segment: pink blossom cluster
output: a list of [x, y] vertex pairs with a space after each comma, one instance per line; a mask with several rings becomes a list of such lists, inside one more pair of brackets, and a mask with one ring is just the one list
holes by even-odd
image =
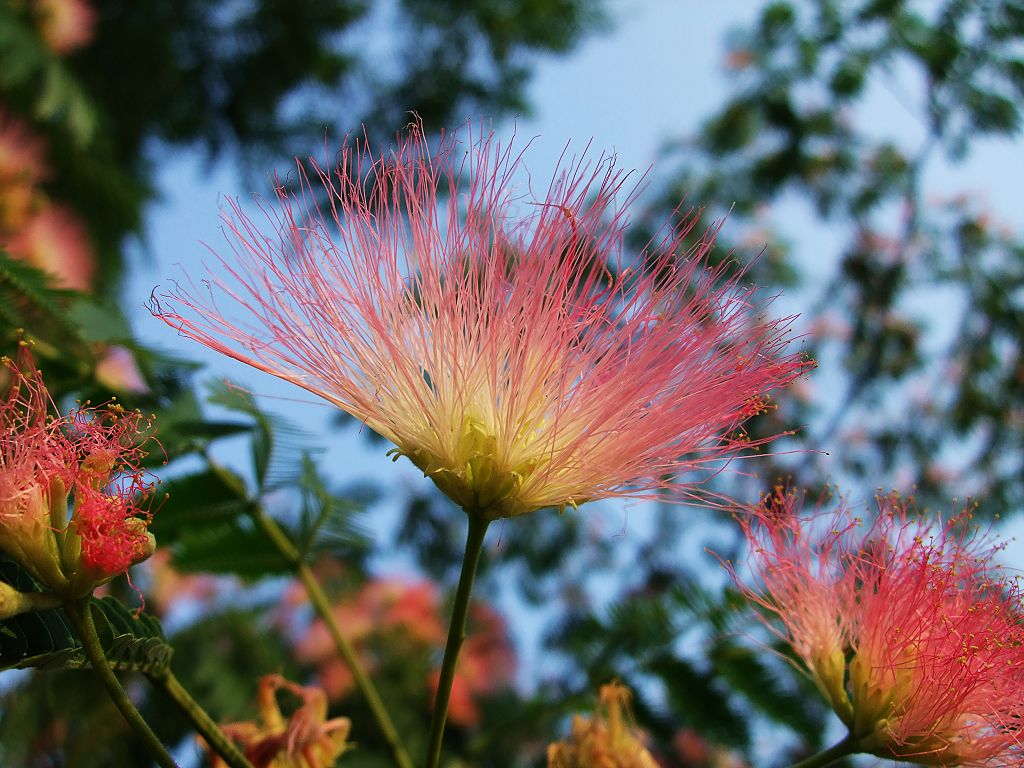
[[54, 405], [25, 343], [17, 359], [3, 358], [0, 373], [3, 394], [0, 400], [0, 547], [52, 591], [71, 596], [81, 596], [150, 555], [155, 545], [146, 528], [151, 515], [145, 503], [153, 487], [141, 465], [148, 422], [137, 412], [130, 412], [113, 403], [97, 407], [83, 404], [63, 416], [53, 416]]
[[807, 672], [848, 728], [858, 751], [934, 766], [1019, 766], [1024, 758], [1024, 619], [1017, 581], [1006, 577], [992, 561], [998, 546], [971, 526], [967, 511], [942, 522], [918, 515], [912, 505], [894, 494], [879, 498], [877, 516], [865, 526], [843, 504], [835, 514], [801, 517], [798, 494], [779, 488], [742, 521], [751, 545], [753, 566], [761, 584], [746, 594], [782, 625], [774, 630], [793, 648]]
[[40, 35], [46, 45], [57, 55], [65, 56], [87, 45], [93, 40], [97, 18], [96, 13], [89, 0], [31, 0], [31, 13]]
[[[53, 201], [43, 186], [51, 177], [45, 141], [25, 122], [0, 103], [0, 245], [12, 255], [52, 274], [57, 286], [83, 291], [90, 290], [95, 272], [95, 259], [85, 226], [69, 207]], [[46, 46], [58, 55], [67, 55], [92, 41], [96, 18], [88, 0], [31, 0], [27, 7], [29, 23], [33, 25]]]
[[[11, 256], [50, 274], [55, 287], [85, 292], [92, 290], [97, 267], [96, 258], [85, 225], [70, 207], [52, 200], [43, 186], [51, 177], [45, 143], [26, 122], [15, 116], [0, 104], [0, 247]], [[97, 346], [96, 381], [118, 392], [144, 392], [149, 389], [131, 352], [123, 346]]]

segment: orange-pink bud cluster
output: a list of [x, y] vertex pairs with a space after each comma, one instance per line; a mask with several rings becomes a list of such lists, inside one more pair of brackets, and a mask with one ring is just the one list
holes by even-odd
[[[294, 684], [277, 674], [263, 676], [260, 681], [257, 700], [259, 720], [226, 724], [222, 727], [225, 734], [239, 745], [254, 768], [329, 768], [349, 746], [347, 741], [351, 726], [350, 719], [342, 717], [327, 720], [328, 706], [327, 697], [321, 689]], [[277, 693], [281, 690], [288, 692], [301, 703], [287, 718], [279, 706]], [[211, 752], [212, 768], [227, 768], [227, 764], [218, 754]]]
[[573, 718], [570, 737], [563, 741], [549, 745], [547, 753], [547, 768], [657, 768], [658, 763], [644, 745], [642, 735], [633, 722], [629, 708], [630, 690], [617, 682], [600, 687], [598, 712], [589, 718], [577, 715]]

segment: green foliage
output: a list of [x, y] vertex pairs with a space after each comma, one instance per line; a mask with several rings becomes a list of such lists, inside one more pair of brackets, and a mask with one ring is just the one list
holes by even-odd
[[78, 297], [70, 291], [53, 288], [47, 274], [12, 257], [0, 247], [0, 322], [0, 338], [5, 348], [13, 352], [19, 337], [28, 331], [28, 338], [44, 342], [43, 354], [55, 356], [58, 342], [62, 353], [68, 357], [87, 357], [85, 339], [70, 316], [70, 308], [76, 301], [88, 301], [83, 297]]
[[[0, 623], [0, 670], [33, 668], [48, 669], [68, 668], [77, 669], [88, 666], [84, 651], [69, 619], [62, 609], [57, 609], [19, 614]], [[116, 670], [158, 673], [169, 665], [172, 652], [158, 621], [145, 613], [131, 611], [115, 598], [92, 599], [91, 607], [98, 634], [107, 659]], [[11, 560], [0, 560], [0, 579], [21, 591], [42, 591], [22, 569]]]
[[96, 134], [97, 118], [94, 104], [68, 66], [53, 55], [27, 21], [15, 11], [15, 3], [5, 3], [0, 10], [0, 90], [24, 95], [28, 98], [27, 110], [45, 122], [59, 123], [79, 150], [92, 144]]
[[68, 671], [48, 670], [34, 675], [6, 694], [6, 701], [16, 703], [0, 709], [0, 760], [5, 765], [27, 768], [47, 768], [56, 764], [77, 768], [108, 768], [112, 766], [150, 766], [149, 757], [140, 747], [117, 710], [107, 697], [98, 695], [98, 687], [94, 675], [87, 671]]
[[706, 737], [730, 746], [747, 747], [750, 743], [749, 720], [730, 702], [728, 694], [718, 687], [714, 675], [686, 659], [666, 653], [656, 656], [650, 666], [650, 671], [665, 682], [670, 710], [679, 723], [687, 725]]
[[[243, 416], [243, 422], [207, 422], [196, 411], [183, 427], [194, 436], [201, 434], [212, 440], [241, 433], [248, 433], [255, 488], [251, 488], [244, 478], [213, 460], [203, 448], [204, 465], [200, 470], [179, 475], [161, 484], [161, 505], [149, 528], [161, 545], [172, 547], [174, 567], [189, 573], [205, 572], [239, 576], [249, 581], [294, 572], [294, 562], [269, 538], [255, 520], [272, 509], [300, 559], [310, 560], [327, 551], [358, 567], [368, 553], [368, 540], [357, 520], [362, 508], [347, 497], [331, 491], [303, 442], [305, 434], [280, 417], [263, 412], [249, 393], [229, 383], [218, 383], [212, 386], [210, 402]], [[178, 420], [171, 431], [181, 432], [184, 424]]]
[[[32, 342], [35, 361], [45, 371], [47, 387], [56, 402], [62, 402], [65, 396], [74, 393], [79, 399], [105, 402], [111, 398], [110, 388], [97, 380], [97, 366], [104, 354], [115, 344], [131, 350], [137, 364], [145, 368], [157, 368], [165, 362], [161, 356], [134, 343], [129, 323], [121, 311], [110, 300], [55, 287], [50, 276], [34, 267], [13, 258], [0, 246], [0, 354], [13, 356], [20, 339]], [[119, 393], [125, 406], [153, 406], [159, 404], [159, 398], [136, 393]], [[177, 387], [166, 387], [164, 394], [171, 395], [177, 392]]]
[[164, 497], [158, 512], [153, 518], [150, 529], [160, 542], [175, 542], [193, 526], [215, 526], [235, 520], [246, 513], [248, 503], [244, 481], [225, 470], [216, 470], [209, 467], [200, 471], [180, 476], [161, 483], [160, 490]]
[[358, 521], [362, 508], [355, 500], [330, 492], [321, 473], [309, 454], [303, 454], [300, 464], [302, 472], [298, 483], [301, 496], [301, 505], [295, 531], [295, 544], [300, 556], [309, 557], [322, 553], [347, 554], [351, 563], [357, 563], [370, 553], [370, 539], [368, 533]]
[[173, 635], [176, 657], [173, 670], [183, 684], [220, 723], [248, 719], [255, 715], [255, 699], [259, 678], [263, 674], [279, 672], [295, 680], [299, 676], [284, 638], [267, 624], [262, 611], [256, 608], [225, 607]]
[[258, 408], [252, 394], [238, 386], [227, 382], [212, 383], [209, 402], [248, 417], [252, 422], [251, 454], [252, 466], [260, 493], [265, 493], [279, 486], [294, 483], [305, 470], [306, 433], [280, 416], [269, 414]]
[[[76, 661], [81, 662], [84, 656], [69, 618], [59, 609], [49, 610], [18, 615], [0, 623], [0, 668], [18, 668], [55, 666], [59, 667]], [[20, 592], [39, 592], [43, 591], [27, 573], [11, 560], [3, 559], [0, 563], [0, 580], [11, 585]]]
[[292, 571], [291, 563], [284, 557], [263, 532], [238, 522], [229, 522], [218, 526], [206, 524], [194, 527], [179, 539], [174, 548], [173, 565], [181, 571], [188, 573], [201, 572], [236, 575], [248, 580], [255, 580], [269, 576], [287, 574]]
[[742, 696], [751, 707], [761, 715], [797, 733], [805, 744], [816, 750], [822, 748], [821, 711], [810, 705], [808, 693], [784, 682], [792, 677], [791, 670], [780, 667], [779, 660], [766, 649], [753, 650], [726, 638], [720, 638], [711, 646], [709, 656], [716, 678], [733, 692]]

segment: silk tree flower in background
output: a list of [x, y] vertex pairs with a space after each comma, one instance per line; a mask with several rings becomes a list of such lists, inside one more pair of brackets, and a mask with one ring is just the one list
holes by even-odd
[[0, 245], [4, 245], [11, 233], [18, 231], [29, 217], [34, 200], [39, 194], [38, 187], [50, 174], [46, 161], [46, 147], [42, 139], [34, 134], [27, 124], [12, 114], [0, 103]]
[[95, 371], [95, 376], [97, 383], [111, 391], [138, 394], [148, 393], [150, 389], [132, 351], [123, 346], [117, 345], [111, 345], [101, 352]]
[[[347, 741], [352, 722], [346, 717], [327, 719], [328, 709], [327, 697], [322, 690], [293, 683], [274, 673], [261, 678], [258, 690], [258, 720], [223, 725], [223, 731], [242, 748], [246, 757], [255, 768], [327, 768], [335, 765], [337, 760], [350, 746]], [[276, 698], [279, 690], [286, 691], [299, 701], [300, 705], [286, 718]], [[227, 768], [227, 764], [215, 753], [210, 753], [213, 768]]]
[[970, 515], [963, 512], [946, 521], [918, 518], [912, 506], [895, 495], [878, 498], [878, 517], [865, 526], [842, 503], [833, 515], [800, 516], [801, 501], [794, 492], [779, 489], [743, 521], [759, 586], [745, 589], [747, 596], [782, 623], [775, 631], [791, 646], [813, 680], [850, 731], [850, 751], [936, 766], [1020, 766], [1024, 760], [1024, 616], [1018, 584], [1002, 574], [993, 559], [999, 547], [970, 526]]
[[[425, 660], [431, 665], [446, 636], [442, 622], [442, 602], [439, 589], [431, 582], [387, 578], [370, 581], [350, 598], [337, 603], [333, 610], [336, 623], [352, 644], [367, 669], [376, 671], [394, 656], [415, 667]], [[456, 670], [448, 721], [464, 728], [475, 728], [480, 722], [479, 699], [507, 688], [515, 678], [517, 661], [504, 618], [486, 603], [473, 601], [469, 610], [469, 631]], [[317, 619], [296, 638], [295, 651], [298, 661], [316, 666], [318, 684], [332, 702], [352, 693], [354, 680], [347, 665], [340, 659], [324, 621]], [[433, 670], [425, 681], [425, 687], [435, 692], [440, 672]]]
[[80, 218], [69, 207], [44, 203], [8, 241], [0, 244], [6, 246], [12, 256], [50, 274], [55, 287], [85, 292], [91, 291], [97, 268], [97, 264], [86, 227]]
[[[202, 288], [189, 282], [155, 296], [151, 310], [170, 326], [213, 349], [319, 394], [385, 437], [459, 506], [492, 519], [615, 496], [650, 498], [666, 490], [693, 492], [696, 470], [714, 470], [749, 443], [739, 428], [745, 419], [762, 408], [765, 396], [794, 379], [806, 365], [797, 354], [786, 354], [788, 322], [765, 319], [754, 289], [710, 266], [711, 230], [689, 249], [684, 245], [694, 219], [666, 232], [634, 255], [622, 246], [628, 210], [637, 193], [609, 160], [574, 159], [559, 171], [543, 197], [516, 183], [522, 158], [492, 136], [471, 135], [466, 145], [449, 134], [434, 153], [416, 125], [390, 153], [377, 158], [361, 146], [343, 150], [336, 172], [298, 170], [296, 190], [278, 187], [276, 206], [265, 206], [257, 223], [235, 202], [225, 217], [229, 249]], [[675, 485], [686, 474], [689, 486]]]
[[617, 682], [600, 687], [598, 712], [589, 718], [577, 715], [573, 719], [570, 737], [566, 740], [549, 745], [547, 755], [547, 768], [657, 768], [658, 763], [644, 745], [642, 735], [633, 723], [629, 708], [630, 690]]
[[44, 141], [34, 133], [29, 125], [13, 115], [0, 103], [0, 248], [10, 255], [50, 274], [56, 287], [84, 291], [90, 290], [96, 270], [96, 261], [86, 227], [72, 210], [49, 200], [42, 186], [52, 173], [47, 163], [47, 149]]
[[92, 42], [97, 15], [91, 4], [85, 0], [32, 0], [32, 10], [37, 22], [40, 35], [47, 46], [55, 53], [62, 56], [69, 54]]
[[114, 403], [93, 407], [87, 403], [63, 416], [51, 416], [52, 401], [25, 343], [17, 359], [0, 359], [0, 547], [43, 585], [64, 598], [80, 598], [152, 554], [155, 544], [147, 529], [150, 514], [146, 502], [153, 487], [139, 464], [145, 450], [143, 437], [149, 426], [138, 412], [129, 412]]

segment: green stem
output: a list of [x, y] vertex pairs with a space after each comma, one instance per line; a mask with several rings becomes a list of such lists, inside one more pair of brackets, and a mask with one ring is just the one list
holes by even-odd
[[100, 642], [92, 616], [89, 598], [67, 602], [64, 607], [76, 629], [92, 669], [99, 678], [113, 702], [128, 723], [133, 729], [154, 760], [163, 768], [179, 768], [159, 739], [146, 722], [119, 682], [108, 662]]
[[465, 636], [465, 630], [471, 592], [490, 519], [479, 511], [468, 511], [469, 525], [465, 551], [438, 684], [430, 730], [426, 768], [439, 768], [444, 730], [457, 661]]
[[252, 515], [255, 521], [289, 563], [304, 586], [317, 614], [324, 622], [339, 653], [352, 674], [355, 684], [365, 699], [396, 765], [400, 768], [413, 768], [412, 761], [400, 740], [397, 730], [384, 705], [377, 690], [365, 670], [354, 648], [341, 631], [334, 617], [332, 607], [315, 576], [289, 538], [276, 522], [257, 506]]
[[216, 752], [230, 768], [253, 768], [252, 764], [244, 755], [237, 745], [230, 740], [206, 711], [191, 696], [169, 669], [161, 673], [149, 676], [151, 680], [167, 694], [190, 720], [212, 750]]
[[844, 739], [831, 747], [819, 753], [794, 764], [789, 768], [823, 768], [842, 758], [860, 751], [857, 747], [857, 740], [849, 733]]

